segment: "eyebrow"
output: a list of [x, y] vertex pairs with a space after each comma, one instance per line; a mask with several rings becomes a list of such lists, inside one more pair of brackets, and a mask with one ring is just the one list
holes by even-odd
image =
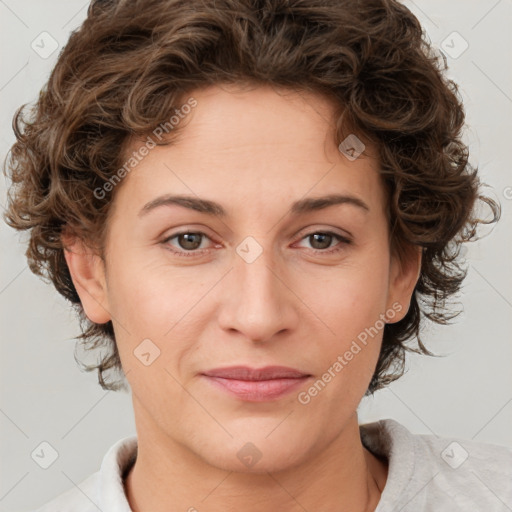
[[[166, 194], [158, 197], [145, 204], [138, 214], [141, 217], [162, 206], [177, 205], [203, 213], [223, 217], [227, 216], [226, 210], [219, 204], [213, 201], [192, 196], [184, 195], [170, 195]], [[367, 204], [359, 198], [351, 195], [331, 194], [326, 196], [316, 197], [311, 197], [299, 200], [293, 203], [290, 210], [292, 214], [298, 215], [326, 208], [334, 205], [347, 204], [360, 208], [366, 212], [370, 210]]]

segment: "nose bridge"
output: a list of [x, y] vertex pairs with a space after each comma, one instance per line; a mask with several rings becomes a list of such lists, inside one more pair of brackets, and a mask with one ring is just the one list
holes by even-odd
[[222, 303], [222, 309], [219, 320], [224, 329], [235, 329], [253, 341], [264, 341], [281, 331], [292, 328], [297, 320], [297, 316], [292, 302], [293, 294], [287, 289], [272, 250], [268, 247], [264, 249], [259, 243], [253, 239], [244, 241], [237, 247], [233, 262], [233, 270], [228, 278], [229, 282], [226, 296]]

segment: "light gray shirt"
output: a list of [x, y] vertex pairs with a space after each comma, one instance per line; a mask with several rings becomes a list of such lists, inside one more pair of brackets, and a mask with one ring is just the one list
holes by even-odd
[[[387, 459], [389, 466], [387, 481], [375, 512], [512, 512], [512, 449], [500, 446], [465, 440], [413, 434], [395, 420], [385, 419], [377, 422], [360, 425], [361, 441], [370, 451]], [[55, 498], [35, 512], [132, 512], [124, 492], [123, 477], [135, 459], [137, 450], [137, 436], [131, 436], [117, 441], [104, 456], [100, 469], [75, 487]]]

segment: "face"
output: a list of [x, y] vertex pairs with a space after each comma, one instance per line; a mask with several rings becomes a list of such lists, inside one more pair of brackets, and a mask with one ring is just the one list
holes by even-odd
[[[257, 465], [246, 471], [275, 471], [301, 463], [337, 439], [355, 418], [355, 411], [368, 386], [378, 359], [385, 317], [394, 323], [406, 315], [418, 265], [401, 266], [390, 255], [385, 192], [369, 147], [356, 160], [347, 158], [338, 148], [332, 130], [334, 105], [317, 95], [278, 92], [261, 86], [245, 92], [214, 86], [191, 94], [198, 103], [187, 119], [178, 143], [153, 148], [126, 176], [116, 192], [106, 246], [106, 274], [100, 262], [92, 268], [87, 280], [72, 272], [87, 315], [95, 322], [113, 321], [122, 364], [132, 390], [137, 426], [221, 469], [244, 471], [238, 451], [256, 449], [263, 455]], [[237, 366], [259, 369], [270, 366], [284, 366], [298, 371], [304, 377], [251, 382], [203, 375], [215, 369]], [[326, 196], [341, 196], [332, 203], [313, 201]], [[212, 214], [201, 201], [217, 204]], [[129, 154], [142, 146], [140, 140], [131, 145]], [[170, 196], [187, 196], [188, 200], [175, 200]]]

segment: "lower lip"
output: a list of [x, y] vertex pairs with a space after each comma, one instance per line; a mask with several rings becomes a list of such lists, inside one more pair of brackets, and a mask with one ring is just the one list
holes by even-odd
[[222, 378], [203, 375], [213, 385], [243, 400], [254, 402], [261, 402], [275, 400], [295, 390], [307, 381], [310, 377], [306, 376], [301, 378], [286, 378], [257, 381], [248, 381]]

